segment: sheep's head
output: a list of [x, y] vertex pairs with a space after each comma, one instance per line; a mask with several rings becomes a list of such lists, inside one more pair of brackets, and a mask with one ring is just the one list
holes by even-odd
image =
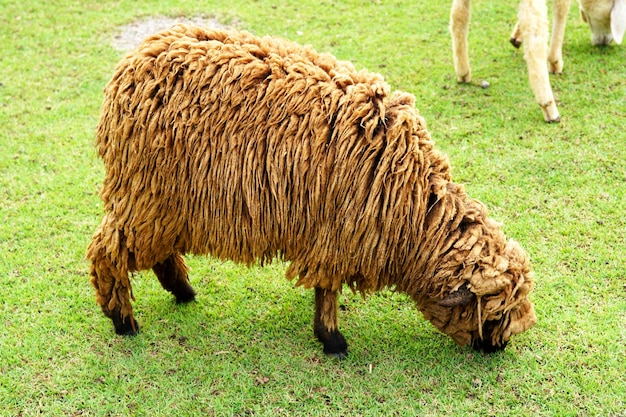
[[603, 1], [592, 1], [580, 2], [580, 12], [582, 20], [588, 23], [592, 32], [592, 45], [607, 45], [612, 41], [618, 44], [621, 44], [626, 28], [626, 0], [605, 0]]
[[425, 317], [439, 329], [450, 336], [460, 345], [470, 345], [474, 348], [489, 353], [504, 349], [512, 335], [524, 332], [535, 324], [536, 318], [533, 307], [527, 296], [533, 287], [532, 274], [527, 256], [517, 243], [511, 240], [507, 243], [502, 254], [483, 258], [472, 265], [462, 265], [460, 272], [462, 280], [458, 280], [454, 287], [442, 298], [423, 299], [418, 302]]

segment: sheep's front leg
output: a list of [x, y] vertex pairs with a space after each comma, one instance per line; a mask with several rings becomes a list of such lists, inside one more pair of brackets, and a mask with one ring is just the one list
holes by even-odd
[[524, 57], [527, 63], [530, 84], [536, 99], [542, 110], [545, 122], [559, 122], [560, 118], [554, 97], [551, 89], [547, 65], [547, 42], [548, 36], [547, 7], [544, 0], [522, 0], [520, 4], [519, 17], [519, 29], [522, 35], [524, 46]]
[[316, 287], [315, 290], [315, 304], [314, 335], [324, 344], [324, 352], [332, 357], [343, 358], [347, 355], [347, 343], [345, 339], [338, 329], [337, 308], [337, 292]]
[[453, 0], [450, 16], [450, 28], [452, 39], [453, 59], [458, 82], [469, 83], [471, 80], [471, 70], [469, 61], [468, 44], [468, 35], [470, 16], [470, 0]]

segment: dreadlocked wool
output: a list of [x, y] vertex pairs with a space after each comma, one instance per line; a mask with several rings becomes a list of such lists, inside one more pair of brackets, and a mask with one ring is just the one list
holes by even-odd
[[[131, 305], [132, 293], [128, 272], [153, 268], [166, 289], [162, 270], [187, 279], [182, 253], [206, 254], [247, 264], [270, 262], [275, 257], [290, 261], [286, 276], [307, 288], [322, 289], [333, 295], [345, 285], [363, 294], [388, 288], [409, 294], [427, 319], [460, 344], [486, 343], [502, 348], [511, 335], [527, 330], [536, 320], [527, 296], [532, 286], [528, 257], [514, 241], [507, 241], [498, 224], [488, 218], [484, 205], [467, 197], [462, 186], [451, 182], [449, 161], [435, 149], [410, 93], [391, 92], [382, 77], [297, 44], [271, 37], [257, 38], [245, 32], [207, 30], [179, 25], [150, 37], [119, 63], [106, 90], [95, 144], [107, 170], [101, 194], [106, 213], [88, 249], [92, 280], [101, 309], [118, 325], [129, 322], [136, 331]], [[332, 307], [329, 313], [319, 312], [328, 329], [333, 330]]]

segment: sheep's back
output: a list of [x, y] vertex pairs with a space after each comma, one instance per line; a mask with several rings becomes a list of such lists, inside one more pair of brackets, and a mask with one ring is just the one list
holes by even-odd
[[[350, 64], [278, 38], [256, 38], [244, 32], [210, 31], [180, 26], [151, 37], [120, 63], [106, 89], [96, 144], [107, 170], [101, 196], [135, 256], [138, 269], [149, 267], [167, 257], [173, 248], [178, 252], [206, 253], [240, 262], [266, 261], [278, 255], [292, 261], [290, 276], [300, 275], [303, 285], [317, 285], [324, 276], [339, 280], [331, 285], [336, 288], [344, 277], [357, 276], [375, 281], [389, 264], [398, 269], [414, 255], [416, 245], [410, 245], [421, 227], [430, 190], [429, 178], [435, 170], [447, 179], [448, 162], [432, 149], [430, 138], [416, 112], [412, 96], [399, 93], [389, 96], [389, 88], [378, 74], [355, 70]], [[376, 281], [363, 286], [376, 287]]]

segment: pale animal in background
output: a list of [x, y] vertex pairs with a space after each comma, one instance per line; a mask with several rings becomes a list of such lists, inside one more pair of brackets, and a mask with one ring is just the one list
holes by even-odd
[[[591, 40], [592, 45], [608, 45], [611, 41], [621, 44], [626, 28], [626, 0], [579, 0], [579, 5], [581, 17], [590, 27], [592, 33]], [[555, 0], [553, 10], [553, 23], [552, 34], [548, 56], [549, 72], [554, 73], [562, 73], [563, 69], [562, 49], [567, 17], [572, 0]], [[522, 42], [522, 36], [517, 23], [511, 36], [511, 43], [518, 48]]]
[[[560, 122], [560, 117], [550, 84], [548, 69], [546, 63], [548, 56], [548, 29], [547, 8], [545, 0], [521, 0], [516, 28], [517, 39], [519, 44], [524, 43], [524, 57], [527, 64], [531, 88], [542, 111], [544, 120], [548, 122]], [[471, 81], [471, 71], [468, 50], [468, 32], [470, 17], [470, 0], [453, 0], [450, 17], [450, 28], [452, 35], [453, 57], [458, 82], [468, 83]]]
[[579, 0], [579, 6], [582, 19], [589, 24], [592, 32], [592, 45], [606, 45], [613, 41], [618, 44], [621, 44], [626, 28], [626, 0]]

